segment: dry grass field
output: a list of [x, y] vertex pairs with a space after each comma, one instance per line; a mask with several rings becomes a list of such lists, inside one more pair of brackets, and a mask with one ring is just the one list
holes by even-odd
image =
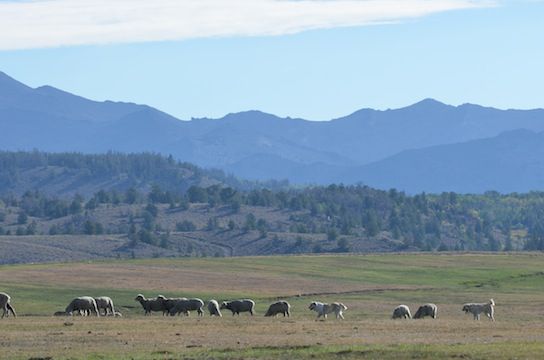
[[[542, 269], [544, 254], [381, 254], [373, 255], [163, 259], [63, 264], [0, 266], [0, 290], [10, 293], [19, 317], [0, 320], [0, 358], [13, 359], [279, 359], [405, 359], [538, 359], [544, 357], [544, 273]], [[158, 314], [144, 318], [140, 305], [133, 300], [137, 292], [149, 296], [163, 295], [224, 299], [251, 297], [257, 302], [257, 315], [234, 317], [224, 312], [224, 318], [196, 317], [163, 317]], [[51, 316], [55, 311], [62, 310], [72, 298], [81, 295], [110, 295], [124, 314], [124, 318], [68, 318]], [[424, 302], [435, 302], [439, 308], [438, 320], [390, 320], [392, 308], [401, 303], [409, 305], [413, 312]], [[312, 300], [341, 301], [348, 306], [344, 320], [315, 321], [315, 315], [306, 308]], [[460, 310], [463, 302], [484, 301], [492, 297], [496, 300], [496, 323], [485, 319], [478, 323]], [[292, 318], [263, 318], [268, 304], [278, 298], [288, 299], [294, 309]]]

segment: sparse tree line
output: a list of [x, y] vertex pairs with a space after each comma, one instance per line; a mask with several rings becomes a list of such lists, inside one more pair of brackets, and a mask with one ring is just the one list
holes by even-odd
[[[328, 240], [340, 242], [339, 247], [349, 251], [349, 238], [382, 238], [390, 240], [396, 250], [540, 250], [544, 249], [543, 192], [503, 195], [492, 192], [481, 195], [464, 195], [449, 193], [435, 195], [421, 194], [410, 196], [395, 190], [383, 191], [361, 186], [330, 185], [296, 189], [288, 187], [288, 183], [280, 181], [261, 184], [240, 181], [225, 175], [220, 171], [200, 169], [196, 166], [153, 153], [131, 154], [111, 153], [95, 155], [75, 153], [57, 153], [30, 152], [0, 152], [0, 190], [9, 188], [10, 183], [16, 183], [25, 170], [51, 167], [77, 171], [86, 178], [105, 176], [110, 178], [123, 177], [129, 179], [128, 188], [99, 191], [93, 195], [84, 197], [77, 195], [70, 199], [58, 198], [33, 191], [27, 192], [20, 196], [2, 195], [0, 207], [0, 234], [19, 235], [56, 234], [127, 234], [133, 239], [154, 244], [167, 243], [164, 239], [169, 231], [258, 231], [263, 238], [270, 233], [325, 234]], [[205, 226], [195, 224], [188, 220], [183, 220], [163, 230], [157, 223], [157, 210], [149, 207], [167, 203], [170, 210], [188, 210], [194, 203], [205, 204], [211, 208], [223, 207], [236, 214], [245, 206], [274, 208], [291, 212], [288, 224], [279, 225], [268, 219], [253, 218], [248, 215], [244, 221], [220, 221], [212, 216]], [[93, 216], [93, 211], [98, 208], [125, 204], [138, 205], [140, 209], [126, 216], [129, 220], [120, 225], [106, 224]], [[17, 211], [16, 227], [4, 222], [10, 211]], [[60, 219], [45, 230], [39, 226], [40, 219]], [[212, 186], [199, 186], [203, 179], [211, 180]]]
[[[359, 237], [366, 238], [384, 236], [395, 241], [396, 250], [485, 250], [489, 251], [512, 250], [544, 250], [544, 192], [502, 195], [494, 192], [478, 195], [464, 195], [453, 193], [443, 193], [438, 195], [420, 194], [413, 196], [395, 190], [383, 191], [363, 186], [350, 186], [336, 185], [279, 191], [264, 189], [245, 191], [218, 185], [206, 187], [192, 186], [185, 191], [164, 190], [156, 184], [146, 193], [130, 188], [123, 192], [102, 190], [87, 199], [77, 195], [70, 199], [57, 199], [32, 190], [19, 197], [12, 195], [2, 197], [0, 205], [0, 235], [14, 235], [13, 231], [6, 231], [1, 225], [10, 209], [18, 209], [16, 235], [37, 235], [37, 219], [69, 219], [50, 226], [47, 234], [77, 234], [98, 235], [107, 233], [126, 234], [134, 246], [138, 241], [168, 248], [168, 236], [171, 231], [185, 232], [226, 230], [233, 231], [259, 231], [261, 237], [266, 237], [269, 231], [295, 233], [326, 234], [328, 241], [338, 241], [341, 249], [349, 252], [349, 243], [345, 237]], [[281, 226], [249, 213], [242, 223], [210, 217], [206, 225], [199, 227], [189, 220], [178, 221], [173, 228], [161, 228], [156, 221], [161, 211], [188, 211], [192, 204], [204, 204], [210, 208], [222, 208], [233, 214], [239, 213], [242, 207], [266, 207], [290, 212], [289, 223]], [[108, 226], [93, 219], [93, 209], [128, 205], [138, 205], [138, 211], [127, 215], [127, 221], [117, 226]]]

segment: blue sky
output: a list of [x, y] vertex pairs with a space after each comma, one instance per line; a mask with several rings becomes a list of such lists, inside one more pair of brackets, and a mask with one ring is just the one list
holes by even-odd
[[[212, 7], [219, 0], [204, 0], [210, 7], [186, 15], [168, 18], [171, 12], [189, 13], [172, 0], [158, 0], [149, 4], [161, 4], [169, 10], [144, 8], [139, 15], [125, 20], [122, 6], [127, 0], [117, 0], [118, 9], [113, 9], [114, 17], [91, 23], [85, 22], [103, 15], [94, 13], [80, 20], [77, 13], [55, 18], [66, 0], [40, 0], [31, 2], [0, 1], [0, 70], [33, 87], [48, 84], [92, 99], [126, 101], [148, 104], [183, 119], [194, 117], [220, 117], [231, 112], [256, 109], [284, 116], [321, 120], [342, 116], [364, 107], [383, 109], [401, 107], [429, 97], [455, 105], [468, 102], [503, 108], [544, 108], [544, 1], [445, 1], [438, 7], [441, 0], [414, 0], [411, 8], [398, 10], [402, 1], [351, 0], [303, 1], [282, 0], [278, 3], [305, 3], [307, 16], [300, 16], [297, 9], [275, 8], [277, 0], [258, 0], [268, 14], [261, 14], [259, 8], [245, 8], [249, 0], [235, 0], [231, 9]], [[105, 0], [80, 0], [88, 5], [71, 11], [84, 13]], [[37, 5], [41, 7], [20, 8], [16, 5]], [[143, 21], [148, 13], [156, 21]], [[237, 6], [244, 10], [231, 13]], [[205, 22], [219, 26], [201, 26]], [[62, 19], [74, 19], [65, 24]], [[379, 8], [386, 3], [392, 6]]]

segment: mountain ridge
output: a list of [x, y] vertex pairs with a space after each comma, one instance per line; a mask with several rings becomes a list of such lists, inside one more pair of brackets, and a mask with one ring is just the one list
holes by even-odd
[[355, 170], [350, 168], [344, 176], [378, 188], [402, 188], [412, 193], [449, 191], [467, 193], [483, 193], [491, 190], [503, 193], [520, 193], [544, 189], [544, 132], [536, 132], [524, 129], [517, 129], [501, 133], [495, 137], [468, 141], [462, 143], [438, 145], [430, 148], [406, 150], [387, 159], [363, 166]]
[[[294, 183], [307, 184], [324, 184], [332, 181], [349, 183], [364, 181], [366, 177], [357, 178], [357, 171], [365, 166], [389, 159], [405, 151], [495, 137], [510, 130], [523, 129], [538, 132], [544, 131], [544, 110], [502, 110], [468, 103], [458, 106], [448, 105], [430, 98], [399, 109], [376, 110], [367, 108], [358, 110], [349, 115], [323, 122], [287, 117], [281, 117], [256, 110], [228, 114], [218, 119], [201, 118], [184, 121], [146, 105], [111, 101], [97, 102], [48, 86], [33, 89], [2, 73], [0, 77], [0, 133], [10, 134], [0, 145], [0, 150], [16, 151], [37, 149], [48, 152], [70, 152], [101, 153], [109, 151], [132, 152], [146, 151], [172, 155], [177, 159], [205, 167], [221, 169], [252, 180], [278, 179], [280, 175]], [[399, 189], [411, 190], [400, 182]]]

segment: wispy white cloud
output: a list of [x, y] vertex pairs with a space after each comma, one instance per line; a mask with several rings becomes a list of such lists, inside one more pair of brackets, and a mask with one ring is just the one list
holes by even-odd
[[31, 0], [0, 2], [0, 50], [7, 50], [77, 45], [175, 40], [208, 37], [247, 36], [268, 36], [290, 34], [312, 29], [370, 25], [379, 23], [396, 22], [446, 11], [493, 6], [496, 2], [485, 0]]

